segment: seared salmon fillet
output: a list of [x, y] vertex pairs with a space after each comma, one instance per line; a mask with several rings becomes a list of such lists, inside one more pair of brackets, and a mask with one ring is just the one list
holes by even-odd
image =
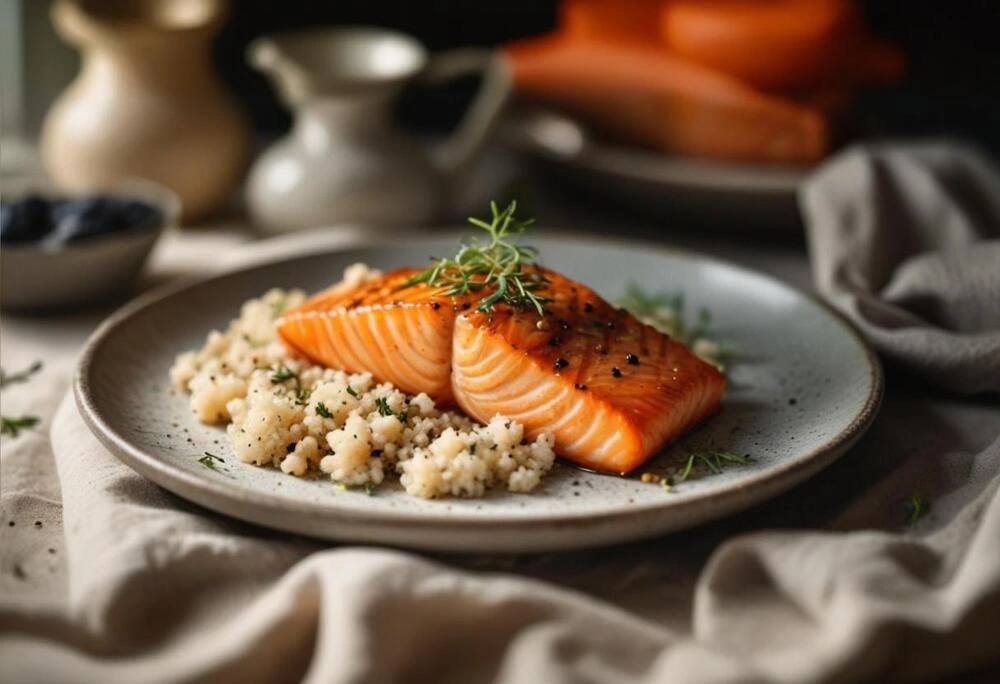
[[611, 306], [588, 287], [547, 270], [546, 315], [540, 328], [534, 311], [497, 310], [492, 317], [475, 311], [463, 313], [456, 320], [452, 361], [452, 388], [458, 404], [470, 415], [482, 421], [500, 413], [523, 424], [530, 435], [547, 429], [553, 432], [558, 455], [581, 465], [605, 472], [628, 473], [641, 465], [665, 444], [718, 408], [725, 382], [719, 370], [695, 357], [688, 349], [623, 310]]
[[439, 401], [457, 403], [468, 415], [485, 422], [499, 413], [521, 423], [530, 438], [548, 430], [554, 435], [557, 454], [571, 461], [599, 471], [625, 474], [640, 466], [667, 443], [718, 408], [725, 383], [721, 373], [689, 352], [687, 348], [602, 299], [591, 289], [550, 270], [541, 270], [547, 281], [539, 293], [548, 298], [542, 318], [533, 310], [499, 306], [488, 314], [477, 310], [473, 296], [448, 297], [443, 288], [406, 284], [417, 269], [399, 269], [363, 286], [327, 290], [279, 318], [276, 328], [283, 342], [316, 362], [354, 372], [366, 371], [409, 392], [426, 392]]
[[390, 382], [403, 391], [413, 394], [425, 392], [436, 400], [447, 403], [452, 401], [450, 376], [452, 341], [457, 302], [440, 293], [442, 289], [423, 286], [406, 287], [405, 282], [419, 269], [405, 268], [387, 273], [368, 283], [353, 287], [335, 286], [316, 295], [299, 307], [285, 313], [276, 323], [277, 333], [284, 343], [316, 363], [350, 372], [371, 372], [378, 380]]

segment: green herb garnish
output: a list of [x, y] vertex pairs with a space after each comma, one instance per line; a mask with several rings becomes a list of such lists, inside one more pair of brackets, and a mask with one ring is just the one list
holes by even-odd
[[693, 326], [688, 326], [683, 292], [671, 293], [649, 294], [633, 282], [626, 288], [626, 294], [617, 301], [618, 305], [627, 310], [645, 323], [649, 324], [683, 344], [691, 348], [699, 355], [723, 371], [733, 356], [732, 348], [724, 344], [714, 343], [711, 352], [700, 349], [696, 343], [700, 341], [713, 342], [713, 336], [710, 328], [712, 320], [711, 311], [705, 308], [699, 309], [697, 319]]
[[355, 390], [354, 390], [352, 386], [348, 385], [346, 389], [347, 393], [352, 396], [352, 397], [357, 398], [359, 397], [359, 393]]
[[297, 382], [298, 380], [298, 374], [284, 366], [280, 366], [275, 369], [274, 368], [270, 377], [271, 381], [277, 383], [281, 383], [293, 379]]
[[709, 337], [709, 329], [711, 322], [711, 312], [705, 308], [700, 308], [698, 318], [694, 327], [689, 334], [689, 339], [693, 341], [699, 339]]
[[216, 462], [221, 463], [225, 463], [224, 459], [209, 452], [205, 451], [203, 456], [197, 460], [198, 462], [209, 469], [219, 472], [223, 472], [216, 466]]
[[376, 404], [378, 411], [381, 416], [389, 416], [394, 415], [394, 412], [389, 406], [386, 398], [382, 397], [376, 399]]
[[689, 453], [685, 466], [678, 478], [682, 482], [688, 479], [697, 465], [701, 465], [707, 469], [713, 474], [721, 473], [728, 465], [748, 465], [753, 462], [750, 456], [727, 450], [708, 450]]
[[376, 406], [380, 415], [383, 416], [394, 416], [401, 422], [405, 423], [407, 419], [407, 413], [405, 408], [398, 413], [394, 412], [388, 404], [387, 400], [385, 397], [376, 399]]
[[17, 417], [0, 416], [0, 434], [16, 437], [19, 435], [21, 430], [28, 429], [33, 427], [40, 422], [40, 418], [32, 415]]
[[[678, 339], [686, 339], [684, 315], [684, 296], [682, 292], [652, 294], [648, 293], [635, 283], [631, 283], [626, 290], [626, 294], [617, 300], [617, 304], [640, 319], [650, 319], [667, 324], [667, 333]], [[663, 310], [669, 312], [670, 321], [661, 321]]]
[[287, 302], [285, 297], [281, 297], [281, 298], [271, 304], [271, 311], [272, 319], [277, 319], [283, 312], [286, 306]]
[[[355, 487], [339, 481], [334, 481], [332, 486], [336, 489], [342, 491], [354, 491]], [[368, 482], [361, 487], [366, 495], [370, 496], [374, 496], [377, 487], [374, 483]]]
[[683, 292], [650, 294], [633, 282], [626, 288], [626, 294], [617, 301], [618, 305], [641, 319], [654, 321], [671, 336], [686, 344], [692, 344], [695, 340], [710, 337], [711, 311], [704, 307], [698, 310], [698, 318], [692, 327], [688, 328], [685, 307], [685, 301]]
[[908, 499], [906, 505], [906, 509], [908, 513], [908, 524], [913, 524], [929, 512], [931, 504], [928, 498], [919, 493], [914, 493]]
[[16, 373], [8, 374], [0, 367], [0, 389], [11, 384], [27, 382], [32, 376], [43, 368], [43, 362], [39, 360], [34, 362], [25, 370]]
[[522, 267], [536, 263], [537, 249], [510, 241], [511, 236], [521, 235], [534, 223], [533, 219], [522, 220], [515, 218], [516, 202], [512, 201], [502, 212], [495, 202], [491, 202], [492, 221], [488, 222], [474, 218], [468, 219], [471, 224], [486, 231], [489, 236], [489, 244], [482, 244], [474, 238], [462, 245], [455, 257], [434, 259], [432, 266], [406, 280], [406, 286], [422, 283], [435, 287], [446, 287], [445, 294], [449, 296], [483, 293], [476, 310], [492, 314], [495, 305], [502, 302], [519, 310], [534, 308], [540, 316], [544, 314], [544, 304], [551, 299], [537, 294], [537, 290], [548, 281], [538, 270], [527, 271]]
[[311, 394], [311, 389], [302, 388], [298, 390], [296, 397], [296, 404], [301, 405], [307, 405], [309, 401]]
[[317, 414], [318, 415], [324, 418], [332, 418], [332, 414], [323, 402], [318, 402], [315, 409]]

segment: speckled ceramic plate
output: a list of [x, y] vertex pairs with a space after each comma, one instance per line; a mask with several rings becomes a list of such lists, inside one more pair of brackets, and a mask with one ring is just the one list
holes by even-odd
[[100, 440], [125, 463], [166, 489], [207, 508], [265, 526], [323, 538], [454, 551], [549, 551], [622, 542], [685, 528], [738, 511], [777, 494], [814, 475], [840, 455], [861, 435], [875, 415], [881, 395], [881, 372], [873, 352], [849, 326], [819, 303], [768, 277], [711, 259], [641, 244], [582, 240], [540, 235], [533, 238], [548, 265], [593, 286], [607, 298], [617, 298], [634, 279], [653, 290], [683, 291], [692, 310], [704, 306], [712, 310], [715, 335], [737, 351], [722, 411], [653, 460], [647, 470], [668, 474], [684, 463], [688, 449], [722, 448], [752, 455], [754, 463], [690, 479], [668, 490], [636, 479], [605, 476], [558, 464], [535, 493], [523, 496], [500, 491], [480, 500], [419, 500], [397, 490], [370, 495], [334, 489], [327, 479], [297, 479], [274, 470], [245, 465], [229, 457], [217, 471], [206, 468], [198, 460], [204, 451], [226, 454], [224, 431], [195, 422], [185, 397], [172, 391], [167, 374], [175, 354], [200, 345], [207, 331], [225, 326], [245, 300], [276, 286], [317, 290], [331, 283], [349, 263], [362, 261], [384, 269], [419, 262], [427, 255], [452, 252], [454, 237], [401, 240], [280, 260], [142, 297], [113, 315], [94, 333], [82, 356], [74, 388], [83, 417]]

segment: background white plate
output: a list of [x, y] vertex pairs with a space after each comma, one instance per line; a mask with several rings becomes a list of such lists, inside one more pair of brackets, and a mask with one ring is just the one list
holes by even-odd
[[811, 171], [810, 167], [730, 162], [665, 154], [601, 140], [573, 118], [543, 106], [523, 104], [505, 115], [498, 132], [504, 142], [519, 151], [543, 162], [562, 178], [583, 186], [597, 195], [616, 201], [624, 206], [667, 217], [689, 219], [706, 228], [720, 227], [770, 233], [802, 232], [796, 193]]
[[866, 430], [878, 407], [882, 389], [882, 373], [873, 352], [849, 326], [817, 302], [768, 277], [718, 261], [647, 244], [583, 240], [539, 234], [532, 237], [546, 264], [593, 286], [607, 298], [617, 298], [632, 280], [651, 290], [684, 291], [692, 317], [702, 305], [712, 310], [715, 335], [738, 351], [721, 412], [652, 461], [648, 470], [666, 474], [683, 463], [687, 449], [724, 448], [752, 455], [755, 463], [687, 481], [667, 492], [659, 486], [558, 465], [534, 495], [496, 492], [481, 500], [420, 500], [394, 490], [375, 495], [335, 490], [327, 479], [300, 479], [228, 459], [219, 473], [197, 462], [205, 451], [229, 456], [223, 429], [198, 424], [191, 415], [187, 398], [172, 390], [166, 373], [177, 353], [200, 345], [209, 330], [225, 326], [245, 300], [276, 286], [317, 290], [337, 279], [345, 266], [360, 260], [381, 268], [423, 263], [426, 256], [453, 253], [457, 236], [406, 239], [277, 261], [141, 297], [112, 316], [95, 332], [85, 348], [74, 385], [82, 415], [99, 439], [126, 464], [170, 491], [213, 510], [267, 526], [318, 537], [452, 551], [545, 551], [601, 545], [651, 536], [721, 517], [773, 496], [812, 475], [843, 453]]

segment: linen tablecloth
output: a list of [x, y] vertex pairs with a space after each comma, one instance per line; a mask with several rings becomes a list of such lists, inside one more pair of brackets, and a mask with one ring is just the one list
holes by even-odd
[[[204, 511], [152, 485], [117, 461], [90, 435], [65, 393], [81, 342], [106, 311], [44, 320], [5, 316], [0, 339], [4, 369], [17, 370], [42, 357], [46, 366], [27, 383], [8, 386], [0, 396], [4, 415], [39, 414], [43, 425], [1, 442], [0, 680], [15, 682], [92, 681], [344, 681], [527, 682], [926, 681], [950, 674], [991, 671], [1000, 651], [1000, 410], [991, 380], [993, 356], [970, 360], [1000, 329], [990, 310], [960, 314], [928, 302], [965, 303], [990, 281], [989, 270], [929, 281], [912, 269], [947, 269], [954, 255], [996, 250], [996, 213], [957, 211], [973, 229], [955, 238], [943, 208], [960, 192], [1000, 191], [994, 172], [967, 172], [982, 160], [967, 151], [937, 148], [894, 156], [883, 150], [855, 151], [827, 165], [802, 194], [819, 289], [859, 323], [890, 361], [888, 391], [882, 411], [866, 438], [829, 469], [786, 495], [723, 521], [649, 541], [589, 552], [519, 556], [432, 556], [386, 549], [330, 545], [262, 530]], [[212, 231], [171, 235], [154, 258], [153, 280], [206, 271], [224, 253], [236, 264], [281, 250], [358, 237], [346, 229], [240, 249], [245, 233]], [[661, 237], [771, 272], [801, 287], [808, 286], [805, 254], [795, 248], [666, 235]], [[915, 229], [923, 241], [868, 269], [885, 230]], [[961, 362], [937, 363], [943, 354], [904, 337], [915, 327], [961, 351]], [[926, 196], [929, 187], [944, 199], [903, 214], [887, 212], [883, 200]], [[599, 225], [553, 207], [545, 214], [568, 227]], [[927, 514], [912, 522], [908, 502], [918, 492], [931, 505]]]

